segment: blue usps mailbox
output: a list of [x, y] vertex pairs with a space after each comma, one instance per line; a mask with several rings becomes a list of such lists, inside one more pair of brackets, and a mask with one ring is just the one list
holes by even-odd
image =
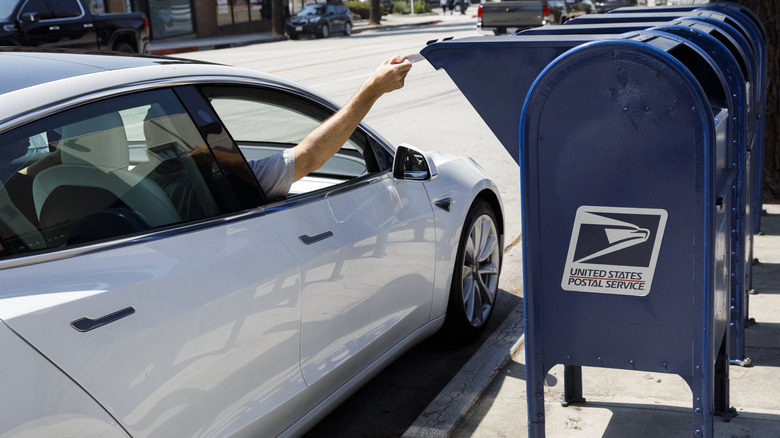
[[751, 147], [754, 143], [755, 118], [751, 117], [755, 103], [751, 91], [750, 82], [746, 79], [751, 73], [750, 62], [741, 63], [734, 57], [737, 47], [728, 47], [720, 41], [730, 43], [727, 39], [719, 40], [703, 30], [708, 30], [716, 33], [718, 29], [706, 23], [680, 21], [680, 24], [658, 27], [644, 33], [652, 35], [660, 32], [672, 38], [677, 37], [693, 43], [702, 51], [701, 56], [712, 64], [714, 70], [721, 73], [719, 80], [722, 85], [726, 105], [731, 115], [727, 131], [727, 141], [736, 147], [736, 173], [734, 181], [736, 203], [733, 212], [732, 248], [731, 257], [732, 279], [730, 289], [730, 315], [729, 319], [730, 339], [729, 353], [730, 363], [746, 366], [752, 365], [751, 359], [746, 356], [745, 342], [746, 336], [745, 330], [751, 321], [748, 316], [748, 308], [751, 276], [753, 234], [750, 219]]
[[[645, 26], [677, 35], [688, 40], [694, 40], [705, 50], [722, 52], [716, 57], [722, 65], [729, 55], [725, 54], [719, 44], [701, 37], [700, 33], [706, 33], [723, 45], [740, 66], [743, 78], [734, 86], [734, 75], [726, 74], [732, 81], [730, 95], [738, 92], [740, 98], [733, 101], [738, 107], [730, 106], [730, 112], [740, 117], [739, 134], [732, 128], [729, 135], [739, 143], [739, 167], [736, 230], [732, 235], [734, 248], [733, 267], [734, 280], [732, 284], [730, 354], [732, 364], [748, 365], [752, 363], [745, 353], [745, 328], [754, 322], [748, 314], [749, 293], [752, 289], [752, 250], [753, 234], [757, 233], [760, 225], [763, 142], [763, 98], [764, 82], [762, 58], [765, 54], [761, 27], [748, 10], [730, 5], [713, 4], [705, 7], [686, 9], [677, 8], [675, 12], [661, 12], [651, 9], [646, 9], [640, 13], [631, 8], [620, 9], [623, 13], [584, 16], [568, 21], [566, 26], [532, 29], [522, 34], [537, 37], [541, 34], [560, 35], [607, 33], [641, 29]], [[662, 24], [662, 20], [671, 20], [666, 24]]]
[[[544, 376], [554, 364], [566, 364], [566, 403], [583, 398], [579, 375], [582, 365], [672, 373], [682, 375], [693, 391], [693, 431], [696, 436], [712, 436], [713, 414], [730, 415], [728, 392], [729, 288], [733, 271], [731, 231], [737, 226], [734, 211], [739, 201], [735, 184], [738, 173], [739, 145], [729, 141], [740, 120], [733, 112], [722, 66], [691, 41], [661, 33], [634, 34], [632, 39], [606, 39], [602, 36], [548, 36], [549, 40], [520, 38], [455, 41], [433, 44], [422, 52], [436, 68], [444, 67], [522, 168], [527, 372], [530, 436], [544, 436]], [[480, 67], [481, 82], [473, 80], [475, 65]]]
[[[714, 414], [729, 415], [728, 374], [728, 309], [732, 220], [735, 201], [734, 179], [737, 150], [727, 140], [729, 117], [720, 83], [709, 80], [720, 75], [694, 49], [682, 56], [671, 39], [660, 37], [642, 42], [609, 40], [582, 45], [559, 57], [538, 77], [525, 102], [520, 130], [526, 322], [526, 361], [530, 436], [544, 436], [544, 376], [553, 365], [604, 367], [680, 374], [692, 388], [694, 436], [712, 436]], [[566, 388], [569, 401], [578, 401], [581, 389]], [[698, 67], [693, 73], [686, 65]]]

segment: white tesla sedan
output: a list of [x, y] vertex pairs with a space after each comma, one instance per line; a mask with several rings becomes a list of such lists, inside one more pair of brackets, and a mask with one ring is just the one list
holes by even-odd
[[401, 352], [443, 327], [457, 337], [470, 338], [479, 333], [493, 312], [502, 257], [503, 215], [497, 187], [472, 160], [392, 146], [363, 124], [324, 167], [295, 184], [287, 198], [267, 201], [246, 162], [293, 146], [337, 108], [308, 89], [275, 77], [236, 68], [173, 59], [0, 48], [0, 353], [0, 437], [102, 436], [167, 437], [300, 435]]

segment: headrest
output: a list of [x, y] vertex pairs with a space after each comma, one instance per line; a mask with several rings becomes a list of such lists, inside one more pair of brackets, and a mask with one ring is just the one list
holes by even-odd
[[62, 139], [59, 143], [58, 147], [61, 152], [62, 164], [68, 164], [90, 165], [106, 171], [121, 169], [127, 169], [129, 165], [129, 147], [121, 117], [117, 111], [64, 126], [62, 130]]

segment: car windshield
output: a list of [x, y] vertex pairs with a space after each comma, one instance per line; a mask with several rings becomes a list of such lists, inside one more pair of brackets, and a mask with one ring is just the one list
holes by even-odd
[[0, 0], [0, 20], [8, 20], [13, 11], [15, 6], [18, 4], [18, 0]]
[[302, 16], [314, 16], [323, 15], [325, 10], [324, 5], [311, 4], [307, 5], [299, 12], [295, 15]]

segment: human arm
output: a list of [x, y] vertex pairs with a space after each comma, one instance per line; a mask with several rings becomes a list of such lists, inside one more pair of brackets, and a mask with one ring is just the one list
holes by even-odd
[[403, 87], [405, 78], [412, 66], [411, 62], [400, 56], [396, 56], [384, 61], [364, 83], [354, 96], [338, 111], [310, 133], [294, 148], [295, 172], [294, 181], [301, 179], [309, 173], [318, 169], [343, 146], [369, 111], [375, 102], [384, 94]]
[[[273, 160], [274, 165], [285, 165], [289, 168], [288, 173], [281, 172], [281, 176], [285, 178], [287, 185], [299, 180], [311, 172], [318, 169], [344, 145], [373, 105], [383, 94], [403, 87], [405, 78], [412, 65], [408, 59], [397, 56], [386, 60], [377, 68], [356, 93], [342, 108], [312, 131], [292, 149], [292, 156], [280, 160], [281, 155]], [[223, 162], [235, 160], [234, 165], [242, 165], [236, 160], [244, 160], [241, 156], [224, 152], [217, 149], [211, 151], [204, 145], [199, 145], [189, 154], [198, 163], [211, 159], [211, 152]], [[269, 181], [268, 178], [280, 178], [280, 172], [263, 169], [268, 160], [249, 161], [253, 172], [265, 190], [269, 187], [278, 185], [278, 181]]]

